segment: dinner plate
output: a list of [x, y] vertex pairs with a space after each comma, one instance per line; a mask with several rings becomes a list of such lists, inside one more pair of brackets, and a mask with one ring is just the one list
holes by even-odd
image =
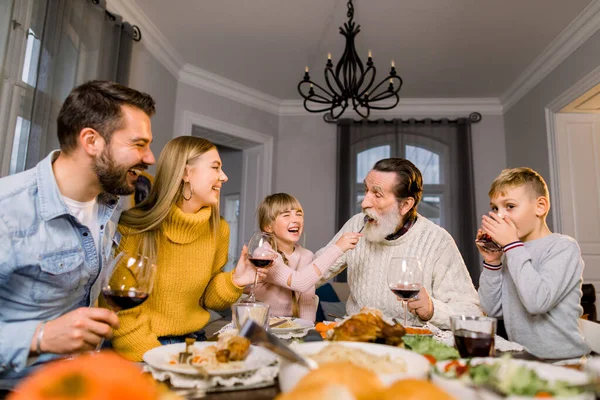
[[[146, 352], [143, 356], [143, 360], [149, 365], [154, 368], [166, 371], [189, 375], [200, 375], [191, 365], [185, 364], [171, 364], [171, 360], [176, 360], [179, 352], [185, 351], [186, 344], [184, 342], [157, 347]], [[276, 356], [268, 350], [251, 345], [249, 353], [241, 368], [233, 370], [207, 370], [207, 374], [217, 376], [234, 375], [254, 371], [260, 368], [271, 364], [277, 360]], [[199, 349], [210, 346], [214, 346], [215, 342], [197, 342], [193, 345]]]
[[[406, 367], [406, 371], [394, 373], [381, 373], [377, 374], [383, 384], [387, 386], [399, 379], [408, 378], [426, 379], [429, 373], [431, 364], [426, 358], [419, 354], [402, 348], [379, 344], [359, 342], [326, 342], [316, 342], [294, 343], [292, 347], [298, 352], [303, 355], [308, 356], [318, 353], [327, 346], [332, 345], [339, 345], [353, 349], [359, 349], [371, 354], [378, 356], [384, 356], [389, 355], [392, 360], [402, 360]], [[285, 360], [280, 358], [279, 386], [282, 392], [286, 392], [292, 390], [301, 378], [308, 373], [308, 369], [298, 364], [293, 364]]]
[[[297, 318], [285, 318], [294, 322], [297, 327], [289, 328], [278, 328], [280, 327], [269, 328], [269, 332], [276, 334], [280, 334], [289, 333], [301, 330], [313, 328], [314, 327], [314, 323], [308, 320]], [[283, 317], [272, 317], [269, 322], [272, 324], [284, 318]]]
[[[511, 359], [510, 362], [524, 365], [528, 368], [533, 370], [537, 373], [539, 377], [552, 382], [559, 380], [568, 382], [574, 384], [582, 384], [589, 381], [589, 377], [585, 373], [572, 369], [539, 362], [515, 359]], [[478, 391], [467, 383], [459, 379], [455, 379], [447, 378], [436, 373], [433, 373], [431, 378], [433, 383], [439, 386], [457, 398], [467, 400], [474, 400], [484, 398], [490, 400], [502, 399], [500, 396], [490, 391]], [[569, 397], [560, 397], [561, 400], [593, 400], [594, 396], [590, 393], [581, 393], [583, 394]], [[493, 363], [500, 362], [501, 358], [473, 358], [471, 364], [476, 365], [482, 363]], [[516, 400], [534, 399], [532, 397], [511, 395], [505, 399]], [[451, 362], [451, 360], [438, 362], [436, 365], [438, 371], [443, 371], [447, 363]], [[463, 363], [468, 362], [465, 360], [459, 360]]]

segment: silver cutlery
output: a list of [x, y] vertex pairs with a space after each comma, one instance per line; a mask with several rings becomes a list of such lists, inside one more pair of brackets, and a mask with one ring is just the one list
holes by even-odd
[[262, 327], [253, 320], [248, 319], [241, 328], [239, 335], [248, 339], [252, 344], [263, 347], [280, 356], [294, 363], [298, 363], [312, 370], [318, 368], [318, 364], [313, 360], [303, 356], [292, 349], [281, 341], [275, 336], [269, 333]]

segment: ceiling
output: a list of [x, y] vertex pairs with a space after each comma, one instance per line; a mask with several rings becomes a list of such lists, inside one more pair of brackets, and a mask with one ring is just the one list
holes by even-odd
[[[412, 98], [499, 97], [592, 0], [355, 0], [354, 20], [362, 26], [357, 38], [357, 49], [364, 62], [368, 50], [372, 50], [375, 64], [381, 75], [388, 70], [391, 60], [395, 60], [397, 71], [405, 82], [400, 96]], [[304, 66], [309, 65], [313, 80], [321, 83], [327, 52], [331, 52], [335, 63], [343, 50], [344, 40], [338, 29], [346, 20], [346, 0], [169, 0], [134, 0], [137, 4], [187, 63], [280, 99], [300, 99], [295, 87], [304, 74]]]

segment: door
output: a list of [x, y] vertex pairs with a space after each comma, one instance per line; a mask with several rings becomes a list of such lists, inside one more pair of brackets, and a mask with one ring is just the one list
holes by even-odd
[[269, 194], [270, 184], [265, 177], [270, 176], [270, 174], [266, 173], [265, 150], [264, 145], [261, 145], [243, 150], [242, 188], [240, 202], [240, 237], [238, 242], [240, 246], [248, 243], [254, 231], [258, 230], [257, 217], [256, 211], [261, 201]]
[[555, 115], [555, 136], [557, 160], [555, 160], [559, 187], [560, 219], [563, 233], [576, 239], [579, 244], [585, 264], [584, 273], [584, 281], [595, 285], [597, 299], [600, 299], [600, 114], [576, 114], [560, 113]]

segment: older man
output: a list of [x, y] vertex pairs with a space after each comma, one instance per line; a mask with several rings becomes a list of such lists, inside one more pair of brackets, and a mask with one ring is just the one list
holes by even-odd
[[138, 174], [156, 161], [150, 149], [152, 138], [150, 117], [155, 113], [155, 101], [148, 95], [113, 82], [91, 81], [74, 89], [66, 99], [59, 113], [57, 122], [60, 151], [52, 152], [34, 168], [0, 180], [0, 314], [0, 390], [12, 388], [35, 364], [51, 359], [57, 354], [70, 354], [94, 349], [103, 339], [112, 337], [112, 329], [118, 327], [118, 316], [112, 311], [93, 307], [100, 290], [100, 271], [114, 244], [118, 243], [116, 229], [120, 214], [119, 196], [133, 193]]
[[421, 261], [423, 272], [422, 287], [417, 297], [408, 301], [408, 310], [415, 315], [413, 322], [422, 323], [428, 321], [441, 328], [449, 328], [449, 317], [454, 314], [481, 315], [478, 296], [456, 244], [448, 232], [417, 213], [417, 206], [422, 196], [422, 176], [417, 167], [408, 160], [399, 158], [389, 158], [377, 162], [365, 179], [365, 197], [362, 203], [363, 213], [353, 216], [329, 243], [335, 243], [341, 235], [347, 232], [358, 232], [364, 225], [363, 237], [354, 250], [344, 253], [338, 260], [321, 278], [321, 283], [338, 274], [347, 267], [350, 293], [347, 304], [347, 314], [357, 313], [364, 306], [378, 308], [387, 316], [398, 317], [403, 315], [402, 305], [388, 287], [387, 274], [392, 256], [416, 257]]

